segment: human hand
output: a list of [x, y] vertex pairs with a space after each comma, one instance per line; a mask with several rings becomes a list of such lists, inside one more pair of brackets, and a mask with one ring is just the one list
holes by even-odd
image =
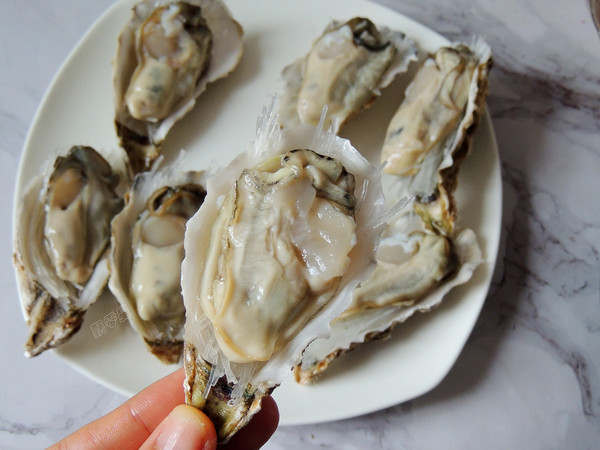
[[[50, 448], [54, 450], [71, 448], [86, 449], [156, 449], [215, 449], [217, 444], [215, 428], [207, 416], [195, 408], [184, 404], [183, 382], [185, 377], [183, 369], [179, 369], [145, 389], [108, 414], [76, 431]], [[245, 449], [258, 449], [269, 439], [277, 427], [279, 416], [276, 404], [271, 397], [265, 397], [262, 401], [262, 410], [253, 417], [250, 423], [235, 435], [227, 445], [219, 447], [220, 450]]]

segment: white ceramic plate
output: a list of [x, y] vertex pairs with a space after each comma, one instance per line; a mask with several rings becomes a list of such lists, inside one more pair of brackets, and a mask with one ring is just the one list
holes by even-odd
[[[316, 385], [300, 387], [290, 377], [274, 394], [280, 410], [282, 425], [323, 422], [369, 413], [416, 397], [435, 387], [450, 370], [472, 329], [485, 299], [494, 267], [499, 238], [501, 215], [501, 182], [497, 149], [490, 120], [486, 115], [476, 137], [472, 154], [461, 169], [458, 193], [460, 225], [474, 229], [478, 234], [486, 261], [468, 284], [454, 290], [434, 313], [415, 317], [396, 328], [390, 340], [365, 345], [339, 359]], [[280, 73], [283, 67], [307, 52], [312, 42], [331, 19], [345, 20], [358, 15], [368, 17], [377, 24], [401, 30], [416, 40], [423, 50], [432, 51], [448, 42], [436, 33], [409, 19], [379, 5], [361, 0], [299, 0], [282, 2], [278, 0], [230, 0], [226, 3], [245, 30], [245, 53], [238, 69], [228, 78], [209, 86], [193, 111], [173, 128], [165, 144], [165, 155], [173, 157], [181, 147], [189, 151], [198, 170], [212, 163], [224, 164], [247, 147], [254, 137], [256, 116], [280, 87]], [[24, 148], [16, 190], [16, 199], [20, 198], [27, 182], [51, 155], [65, 152], [74, 144], [90, 145], [101, 151], [118, 146], [113, 125], [112, 80], [111, 61], [115, 52], [117, 36], [129, 17], [132, 0], [117, 3], [91, 28], [66, 61], [51, 85], [35, 117]], [[118, 304], [108, 293], [89, 310], [79, 334], [54, 352], [74, 367], [95, 380], [125, 395], [131, 395], [175, 369], [161, 363], [150, 354], [119, 313]], [[406, 82], [399, 81], [392, 84], [375, 104], [348, 124], [345, 130], [355, 146], [369, 156], [376, 155], [388, 121], [400, 101]]]

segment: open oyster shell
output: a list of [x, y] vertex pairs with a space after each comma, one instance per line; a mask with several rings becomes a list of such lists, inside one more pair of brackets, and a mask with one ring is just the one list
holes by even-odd
[[184, 153], [172, 165], [140, 174], [135, 178], [131, 189], [126, 196], [126, 206], [112, 221], [110, 262], [111, 270], [109, 288], [125, 311], [132, 328], [140, 335], [151, 352], [166, 364], [179, 362], [183, 348], [183, 330], [185, 319], [185, 311], [181, 294], [180, 269], [184, 254], [183, 240], [186, 222], [198, 209], [206, 196], [204, 172], [184, 171]]
[[[474, 233], [468, 228], [452, 238], [426, 231], [417, 215], [411, 215], [412, 225], [402, 227], [404, 231], [398, 233], [387, 230], [378, 252], [378, 265], [373, 275], [355, 291], [354, 300], [348, 309], [333, 321], [330, 338], [314, 340], [304, 352], [301, 364], [293, 370], [297, 382], [304, 384], [314, 381], [340, 355], [351, 350], [362, 343], [386, 337], [397, 324], [405, 321], [416, 312], [427, 312], [439, 305], [447, 293], [453, 288], [468, 281], [476, 268], [482, 262], [481, 252]], [[393, 254], [393, 258], [387, 259], [385, 253]]]
[[327, 26], [323, 33], [314, 43], [308, 54], [285, 68], [283, 74], [285, 85], [281, 103], [281, 122], [283, 126], [300, 122], [317, 126], [323, 107], [328, 106], [323, 128], [329, 129], [332, 124], [336, 133], [352, 117], [371, 104], [374, 99], [381, 94], [381, 89], [389, 85], [398, 74], [406, 71], [410, 62], [416, 59], [417, 49], [413, 41], [400, 32], [384, 27], [377, 28], [368, 18], [356, 17], [344, 23], [333, 21]]
[[55, 162], [29, 184], [17, 212], [16, 228], [14, 232], [14, 262], [24, 302], [24, 310], [29, 330], [29, 336], [25, 346], [27, 356], [35, 356], [66, 341], [79, 330], [86, 310], [98, 297], [104, 288], [109, 276], [107, 258], [110, 236], [110, 222], [124, 204], [119, 190], [127, 183], [126, 170], [121, 158], [125, 155], [114, 155], [112, 167], [102, 155], [90, 147], [75, 146], [64, 156], [57, 157]]
[[208, 84], [226, 76], [237, 66], [243, 51], [243, 29], [232, 17], [222, 0], [144, 0], [134, 7], [132, 17], [119, 36], [117, 51], [114, 61], [115, 115], [116, 130], [123, 146], [127, 150], [132, 168], [135, 173], [149, 169], [160, 153], [160, 147], [172, 126], [194, 107], [197, 97], [206, 89]]
[[384, 170], [387, 174], [397, 175], [389, 189], [398, 192], [415, 195], [417, 199], [416, 208], [430, 227], [437, 228], [443, 233], [451, 234], [454, 226], [456, 207], [452, 194], [456, 187], [458, 170], [461, 160], [467, 156], [470, 150], [472, 137], [481, 119], [488, 90], [488, 74], [492, 65], [491, 48], [480, 38], [475, 38], [469, 45], [458, 43], [440, 49], [426, 59], [406, 91], [406, 97], [390, 122], [381, 152], [381, 161], [386, 163]]
[[[281, 131], [274, 114], [269, 113], [261, 118], [254, 149], [242, 154], [208, 181], [208, 194], [200, 210], [188, 223], [185, 239], [186, 256], [182, 266], [182, 288], [187, 313], [184, 356], [186, 401], [207, 413], [216, 424], [220, 439], [225, 441], [246, 424], [260, 408], [261, 398], [271, 392], [300, 360], [302, 351], [315, 337], [327, 335], [330, 321], [345, 309], [357, 284], [368, 276], [372, 269], [382, 224], [383, 202], [378, 170], [369, 164], [346, 140], [311, 126], [287, 127]], [[269, 345], [254, 345], [262, 341]]]
[[347, 310], [333, 322], [330, 339], [319, 339], [310, 344], [304, 353], [301, 365], [295, 368], [296, 381], [307, 384], [325, 370], [339, 355], [351, 350], [361, 343], [388, 335], [394, 326], [419, 311], [429, 311], [439, 304], [452, 288], [469, 280], [482, 258], [475, 234], [467, 229], [460, 231], [455, 230], [456, 212], [454, 194], [460, 164], [470, 151], [472, 136], [479, 122], [487, 92], [487, 77], [491, 62], [490, 48], [481, 40], [476, 38], [470, 46], [462, 44], [442, 48], [426, 61], [407, 90], [406, 97], [390, 123], [381, 156], [386, 163], [382, 176], [387, 202], [392, 203], [403, 196], [416, 197], [413, 211], [389, 222], [377, 253], [378, 264], [372, 276], [355, 291], [353, 302]]

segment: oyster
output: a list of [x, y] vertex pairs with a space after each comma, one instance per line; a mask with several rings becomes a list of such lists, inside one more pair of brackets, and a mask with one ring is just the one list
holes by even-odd
[[328, 106], [324, 124], [326, 130], [333, 124], [335, 133], [352, 117], [368, 105], [380, 94], [380, 90], [389, 84], [396, 75], [406, 70], [410, 61], [416, 60], [416, 45], [402, 33], [393, 31], [383, 27], [379, 29], [367, 18], [356, 17], [344, 23], [333, 21], [327, 26], [321, 37], [317, 39], [309, 53], [284, 69], [283, 76], [286, 84], [282, 102], [281, 121], [283, 125], [298, 122], [315, 125], [319, 123], [324, 106]]
[[198, 210], [206, 195], [203, 172], [185, 172], [181, 169], [183, 161], [182, 156], [172, 166], [137, 175], [131, 189], [126, 198], [127, 204], [112, 222], [111, 269], [109, 288], [126, 312], [131, 325], [141, 336], [151, 352], [165, 363], [176, 363], [181, 357], [183, 346], [183, 329], [185, 318], [185, 311], [181, 294], [181, 264], [184, 255], [183, 240], [187, 220]]
[[310, 344], [304, 353], [301, 365], [295, 369], [296, 380], [301, 383], [309, 382], [322, 372], [341, 354], [363, 342], [387, 336], [394, 326], [418, 311], [428, 311], [438, 305], [452, 288], [469, 280], [482, 259], [475, 233], [468, 229], [457, 231], [455, 227], [456, 213], [454, 194], [460, 164], [470, 151], [471, 137], [477, 127], [487, 91], [487, 76], [491, 63], [490, 48], [481, 40], [475, 40], [470, 47], [461, 44], [443, 48], [426, 61], [407, 90], [406, 98], [390, 123], [381, 156], [385, 162], [383, 178], [384, 189], [389, 203], [402, 196], [416, 197], [413, 211], [389, 222], [377, 253], [378, 264], [372, 276], [355, 291], [353, 301], [349, 308], [333, 322], [330, 338], [317, 340]]
[[261, 399], [275, 388], [299, 361], [302, 351], [311, 340], [328, 332], [330, 320], [340, 314], [350, 301], [352, 291], [372, 270], [377, 242], [381, 231], [382, 197], [379, 174], [346, 140], [309, 126], [279, 128], [276, 115], [265, 113], [260, 122], [254, 153], [250, 151], [239, 156], [226, 168], [208, 181], [208, 195], [198, 213], [189, 221], [185, 239], [186, 256], [182, 266], [182, 288], [187, 313], [184, 352], [186, 402], [204, 410], [215, 423], [220, 440], [225, 441], [246, 424], [260, 408]]
[[117, 190], [124, 176], [116, 173], [106, 159], [90, 147], [75, 146], [64, 156], [57, 157], [50, 174], [36, 177], [28, 186], [17, 213], [14, 261], [24, 302], [25, 315], [29, 328], [29, 336], [25, 346], [27, 356], [35, 356], [68, 340], [81, 326], [85, 312], [101, 293], [108, 279], [107, 251], [110, 238], [110, 222], [122, 207], [123, 201]]
[[[468, 229], [462, 231], [453, 238], [425, 231], [417, 214], [409, 214], [411, 225], [402, 225], [403, 232], [386, 230], [377, 254], [378, 264], [372, 276], [355, 291], [353, 301], [347, 310], [332, 322], [330, 338], [314, 340], [305, 350], [301, 364], [293, 370], [297, 382], [304, 384], [314, 381], [316, 376], [324, 372], [337, 357], [365, 342], [386, 337], [397, 324], [403, 322], [415, 313], [430, 311], [438, 305], [452, 288], [468, 281], [476, 267], [481, 263], [481, 253], [474, 233]], [[406, 234], [407, 227], [410, 231]]]
[[452, 241], [443, 235], [431, 234], [415, 231], [407, 241], [413, 243], [414, 250], [408, 254], [396, 245], [381, 246], [378, 252], [378, 265], [373, 275], [354, 292], [353, 301], [349, 307], [340, 317], [348, 316], [356, 313], [361, 310], [378, 308], [390, 303], [409, 305], [414, 304], [417, 299], [425, 295], [446, 277], [454, 272], [458, 264]]
[[428, 224], [446, 234], [452, 233], [456, 211], [452, 193], [456, 186], [456, 179], [460, 160], [464, 159], [470, 150], [471, 138], [479, 124], [488, 90], [488, 73], [492, 64], [490, 47], [481, 39], [474, 39], [470, 45], [458, 44], [441, 48], [424, 62], [406, 92], [406, 97], [390, 122], [381, 152], [381, 160], [386, 162], [384, 172], [398, 176], [399, 189], [417, 196], [417, 209]]
[[118, 136], [129, 155], [130, 163], [135, 173], [149, 169], [160, 153], [160, 147], [172, 125], [193, 108], [197, 97], [206, 89], [207, 84], [228, 75], [238, 64], [242, 53], [242, 28], [231, 16], [227, 8], [221, 0], [144, 0], [133, 8], [133, 16], [120, 35], [114, 65], [115, 101], [116, 114], [115, 121]]

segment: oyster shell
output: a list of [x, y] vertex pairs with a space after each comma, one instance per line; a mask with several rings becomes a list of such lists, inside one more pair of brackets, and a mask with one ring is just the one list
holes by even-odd
[[185, 239], [186, 256], [182, 266], [182, 287], [187, 314], [184, 352], [186, 402], [204, 410], [216, 424], [219, 437], [224, 442], [247, 423], [260, 406], [261, 398], [270, 393], [299, 361], [302, 351], [313, 338], [327, 334], [330, 320], [340, 314], [350, 301], [352, 291], [372, 270], [375, 249], [381, 232], [382, 196], [378, 171], [359, 155], [347, 140], [313, 127], [305, 126], [280, 128], [275, 115], [265, 113], [260, 122], [254, 153], [250, 151], [239, 156], [226, 168], [208, 181], [208, 195], [198, 213], [189, 221]]
[[[294, 369], [295, 380], [302, 384], [313, 382], [319, 374], [323, 373], [337, 357], [365, 342], [386, 337], [397, 324], [405, 321], [416, 312], [427, 312], [439, 305], [447, 293], [454, 287], [467, 282], [476, 268], [482, 261], [480, 251], [475, 234], [467, 228], [452, 238], [424, 231], [423, 225], [418, 217], [412, 213], [411, 220], [415, 229], [412, 233], [390, 233], [389, 227], [378, 251], [378, 264], [373, 275], [355, 291], [353, 301], [349, 308], [332, 322], [330, 338], [314, 340], [305, 350], [301, 364]], [[383, 254], [393, 254], [393, 258], [387, 259]]]
[[183, 346], [183, 328], [185, 320], [185, 311], [181, 294], [181, 264], [184, 255], [183, 240], [187, 220], [198, 210], [206, 194], [204, 172], [182, 171], [183, 155], [173, 165], [136, 176], [131, 191], [127, 194], [125, 207], [112, 221], [111, 252], [110, 256], [111, 274], [108, 287], [126, 312], [132, 328], [141, 336], [151, 352], [165, 363], [176, 363], [181, 357]]
[[459, 43], [442, 48], [425, 60], [406, 92], [406, 97], [390, 122], [381, 152], [381, 161], [386, 162], [384, 172], [398, 176], [396, 190], [417, 196], [416, 208], [430, 227], [437, 228], [444, 234], [452, 234], [456, 211], [452, 193], [456, 187], [456, 180], [460, 161], [468, 155], [471, 147], [471, 139], [480, 121], [488, 91], [488, 74], [492, 64], [490, 47], [479, 37], [469, 45]]
[[66, 341], [80, 328], [85, 312], [101, 293], [108, 279], [107, 253], [110, 239], [110, 223], [115, 214], [122, 208], [123, 201], [118, 192], [118, 187], [125, 177], [115, 171], [103, 156], [90, 147], [75, 146], [64, 156], [57, 157], [53, 166], [45, 176], [41, 175], [34, 179], [27, 188], [17, 213], [14, 260], [20, 285], [29, 332], [29, 336], [25, 345], [27, 357], [35, 356]]
[[412, 60], [416, 60], [416, 45], [402, 33], [383, 27], [379, 29], [367, 18], [355, 17], [344, 23], [333, 21], [326, 28], [322, 36], [317, 39], [309, 53], [284, 69], [283, 77], [286, 84], [281, 103], [281, 121], [283, 125], [299, 122], [316, 126], [320, 120], [323, 107], [328, 106], [323, 128], [329, 129], [332, 124], [336, 133], [347, 121], [361, 110], [367, 107], [394, 78], [398, 74], [405, 71]]
[[232, 17], [224, 3], [219, 0], [144, 0], [134, 7], [133, 16], [120, 34], [114, 65], [115, 103], [116, 113], [115, 122], [118, 135], [123, 146], [127, 150], [132, 168], [135, 173], [149, 169], [160, 153], [160, 147], [174, 123], [192, 109], [198, 96], [206, 89], [207, 84], [226, 76], [237, 66], [242, 54], [242, 28]]
[[482, 258], [475, 234], [467, 229], [460, 231], [455, 230], [456, 210], [454, 194], [460, 164], [470, 151], [471, 137], [477, 127], [487, 91], [487, 76], [491, 63], [490, 49], [482, 40], [476, 39], [470, 47], [462, 44], [442, 48], [426, 61], [407, 90], [406, 98], [390, 123], [381, 156], [386, 163], [382, 177], [388, 203], [402, 196], [416, 197], [413, 211], [389, 222], [377, 253], [378, 264], [372, 276], [355, 291], [352, 305], [333, 322], [330, 338], [316, 340], [305, 350], [301, 365], [295, 369], [296, 381], [307, 384], [325, 370], [339, 355], [352, 349], [361, 343], [388, 335], [396, 324], [403, 322], [417, 311], [429, 311], [439, 304], [452, 288], [469, 280]]

